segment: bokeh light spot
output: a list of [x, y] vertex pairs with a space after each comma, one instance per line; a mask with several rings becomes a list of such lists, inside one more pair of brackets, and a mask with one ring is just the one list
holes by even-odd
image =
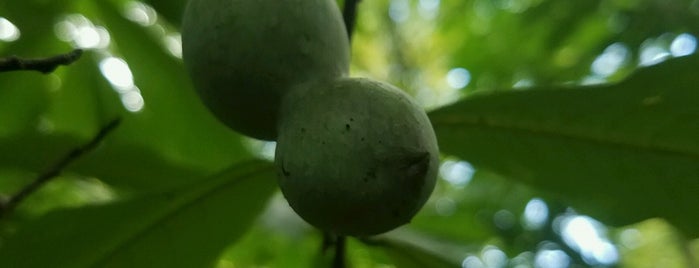
[[111, 40], [109, 32], [103, 27], [94, 25], [91, 21], [81, 14], [72, 14], [54, 25], [54, 30], [59, 39], [68, 42], [72, 42], [73, 46], [84, 49], [91, 49], [96, 48], [100, 49], [107, 48], [109, 45]]
[[651, 38], [646, 40], [642, 43], [640, 48], [639, 63], [640, 66], [648, 66], [657, 64], [662, 62], [670, 57], [671, 55], [664, 45], [663, 42], [654, 38]]
[[144, 101], [142, 96], [139, 91], [135, 90], [131, 90], [131, 91], [126, 92], [123, 94], [121, 94], [121, 97], [122, 103], [127, 110], [133, 112], [137, 112], [142, 110], [144, 106]]
[[684, 33], [677, 36], [672, 42], [670, 48], [671, 55], [675, 57], [680, 57], [692, 54], [696, 51], [697, 45], [697, 41], [696, 37], [688, 33]]
[[406, 0], [391, 0], [389, 8], [389, 16], [394, 22], [398, 23], [402, 23], [408, 20], [410, 16], [410, 3]]
[[591, 68], [594, 74], [606, 77], [611, 75], [618, 71], [622, 66], [626, 63], [630, 56], [630, 52], [628, 48], [624, 44], [620, 43], [614, 43], [606, 48], [603, 53], [596, 58], [593, 62]]
[[120, 94], [120, 98], [124, 107], [129, 111], [134, 112], [140, 111], [144, 108], [145, 102], [140, 92], [140, 90], [134, 83], [133, 75], [127, 63], [123, 59], [114, 57], [108, 57], [101, 60], [99, 64], [99, 67], [102, 74], [114, 88], [116, 92]]
[[481, 254], [482, 261], [486, 267], [505, 267], [508, 261], [507, 255], [501, 250], [495, 246], [489, 245], [484, 248]]
[[168, 52], [172, 55], [177, 58], [182, 58], [182, 44], [181, 35], [178, 33], [172, 33], [174, 34], [169, 34], [164, 37], [163, 41]]
[[453, 186], [462, 187], [468, 184], [471, 180], [475, 172], [474, 168], [467, 162], [462, 161], [444, 160], [440, 168], [440, 173], [442, 178], [448, 182]]
[[465, 87], [470, 83], [471, 79], [471, 74], [467, 69], [463, 68], [455, 68], [450, 70], [447, 74], [446, 79], [449, 86], [455, 89], [461, 89]]
[[478, 257], [474, 256], [467, 256], [462, 262], [462, 268], [483, 268], [487, 267], [485, 265]]
[[157, 20], [157, 12], [150, 6], [142, 2], [138, 1], [133, 1], [128, 3], [127, 3], [124, 16], [128, 19], [139, 24], [143, 26], [149, 26], [155, 24]]
[[109, 57], [104, 59], [100, 62], [99, 67], [103, 75], [111, 84], [119, 89], [124, 90], [128, 90], [134, 86], [133, 76], [131, 71], [127, 64], [123, 59], [113, 57]]
[[427, 19], [433, 19], [437, 16], [441, 2], [440, 0], [419, 0], [418, 8], [419, 14], [423, 17]]
[[0, 39], [1, 41], [10, 42], [14, 41], [20, 38], [21, 34], [21, 33], [18, 27], [17, 27], [11, 22], [7, 19], [3, 17], [0, 17]]
[[610, 265], [618, 262], [618, 253], [616, 249], [602, 233], [606, 231], [602, 225], [593, 219], [586, 216], [580, 216], [576, 215], [567, 217], [562, 220], [562, 239], [572, 248], [578, 251], [586, 262], [592, 265]]
[[548, 208], [545, 202], [538, 198], [532, 198], [527, 204], [524, 211], [524, 227], [528, 229], [539, 229], [543, 227], [546, 223], [548, 219]]
[[570, 261], [570, 257], [563, 251], [559, 249], [543, 249], [538, 251], [534, 259], [535, 267], [542, 268], [564, 268], [569, 267]]

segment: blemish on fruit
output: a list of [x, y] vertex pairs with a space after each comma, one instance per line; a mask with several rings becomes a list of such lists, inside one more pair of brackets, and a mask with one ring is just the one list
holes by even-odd
[[288, 171], [286, 169], [284, 164], [281, 165], [282, 172], [285, 177], [290, 177], [291, 173]]

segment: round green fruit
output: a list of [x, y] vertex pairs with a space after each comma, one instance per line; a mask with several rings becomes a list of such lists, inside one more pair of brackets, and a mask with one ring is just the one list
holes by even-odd
[[277, 116], [281, 98], [290, 88], [302, 82], [335, 78], [347, 74], [349, 66], [349, 48], [344, 23], [334, 0], [191, 0], [185, 10], [182, 26], [183, 59], [195, 87], [203, 102], [218, 119], [236, 131], [258, 139], [272, 140], [276, 138]]
[[302, 85], [289, 93], [282, 103], [279, 130], [275, 158], [280, 188], [291, 207], [305, 220], [320, 229], [340, 235], [366, 236], [381, 233], [409, 222], [424, 204], [433, 190], [439, 164], [437, 140], [425, 111], [407, 95], [391, 85], [366, 79], [343, 78], [331, 82]]

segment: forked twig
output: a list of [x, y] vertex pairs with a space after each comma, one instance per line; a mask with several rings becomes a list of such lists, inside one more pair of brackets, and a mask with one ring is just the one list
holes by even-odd
[[23, 188], [17, 193], [9, 198], [5, 203], [0, 204], [0, 218], [8, 214], [15, 209], [17, 205], [27, 197], [53, 178], [57, 177], [68, 165], [87, 153], [91, 151], [112, 131], [120, 124], [121, 120], [122, 119], [118, 118], [111, 121], [103, 127], [100, 130], [89, 142], [72, 150], [47, 170], [41, 174], [28, 185]]
[[4, 58], [0, 58], [0, 72], [16, 71], [21, 70], [31, 70], [38, 71], [45, 74], [53, 72], [59, 65], [68, 65], [76, 61], [81, 57], [83, 50], [79, 49], [76, 49], [68, 53], [45, 58], [27, 59], [20, 58], [16, 56], [12, 56]]

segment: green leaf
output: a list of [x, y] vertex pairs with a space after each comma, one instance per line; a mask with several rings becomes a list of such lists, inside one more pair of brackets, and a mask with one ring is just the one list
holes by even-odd
[[404, 228], [377, 237], [363, 240], [366, 245], [373, 246], [379, 246], [394, 262], [397, 267], [415, 268], [426, 267], [440, 268], [455, 267], [460, 267], [461, 263], [467, 252], [475, 249], [444, 242]]
[[478, 95], [429, 113], [443, 152], [458, 156], [479, 166], [548, 191], [582, 211], [612, 224], [626, 224], [652, 217], [664, 217], [688, 234], [694, 236], [699, 234], [699, 216], [696, 212], [699, 196], [699, 79], [695, 72], [699, 67], [699, 55], [669, 61], [663, 64], [641, 69], [625, 81], [617, 84], [573, 89], [545, 88], [486, 95]]
[[92, 206], [51, 212], [36, 220], [22, 225], [16, 234], [7, 238], [0, 247], [0, 267], [211, 267], [223, 249], [242, 235], [260, 212], [275, 189], [273, 166], [266, 162], [254, 161], [236, 165], [200, 184], [101, 206]]

